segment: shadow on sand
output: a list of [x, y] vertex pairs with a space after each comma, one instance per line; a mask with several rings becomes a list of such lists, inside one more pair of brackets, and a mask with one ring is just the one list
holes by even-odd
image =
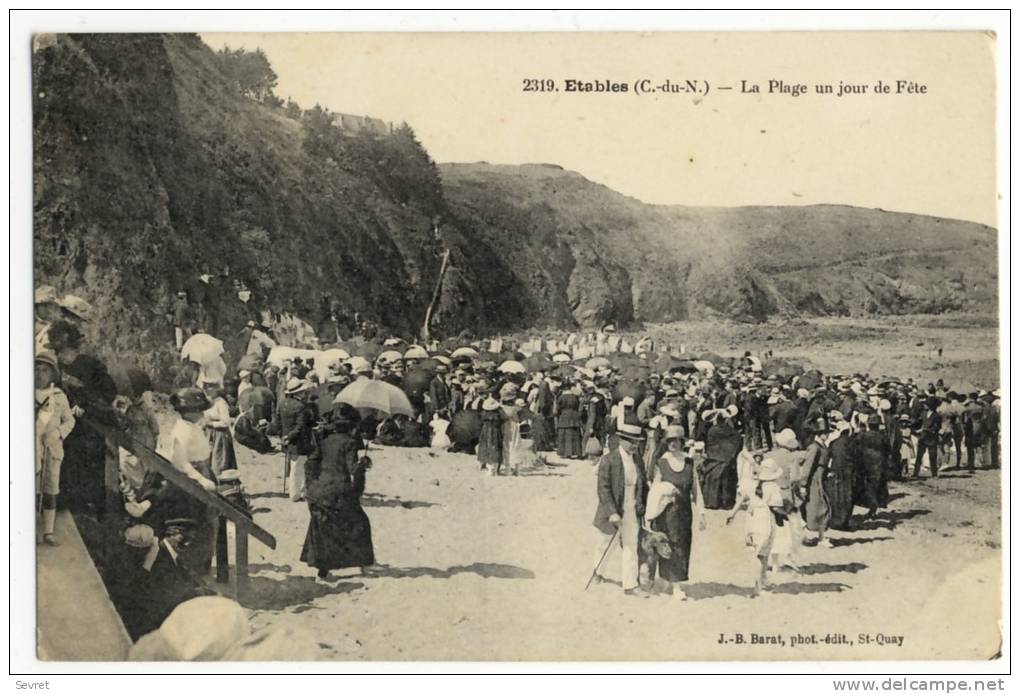
[[485, 578], [516, 579], [532, 579], [536, 577], [532, 571], [506, 564], [488, 563], [476, 563], [464, 566], [455, 566], [444, 569], [429, 567], [400, 567], [385, 565], [380, 565], [367, 570], [364, 578], [380, 577], [399, 578], [409, 578], [426, 577], [447, 579], [459, 574], [468, 573], [473, 573]]
[[834, 564], [814, 563], [800, 566], [800, 573], [804, 575], [814, 575], [830, 573], [857, 573], [862, 570], [868, 568], [868, 565], [857, 562], [853, 562], [848, 564]]
[[903, 511], [881, 511], [872, 519], [863, 518], [852, 526], [855, 531], [867, 531], [879, 529], [894, 530], [901, 522], [912, 519], [919, 516], [927, 515], [931, 511], [924, 509], [912, 509]]
[[833, 547], [839, 547], [850, 546], [858, 544], [866, 544], [874, 542], [880, 542], [889, 541], [893, 539], [892, 537], [853, 537], [851, 538], [832, 538], [831, 540]]
[[850, 590], [850, 585], [839, 583], [813, 583], [785, 582], [783, 583], [774, 583], [768, 590], [768, 592], [778, 594], [794, 594], [792, 595], [829, 592], [841, 592], [845, 590]]
[[244, 600], [244, 606], [251, 609], [264, 610], [282, 610], [292, 606], [304, 606], [300, 611], [314, 609], [306, 604], [323, 596], [349, 593], [365, 588], [363, 583], [346, 579], [337, 579], [329, 583], [319, 583], [314, 576], [288, 576], [280, 581], [258, 576], [254, 576], [249, 579], [249, 588]]
[[408, 509], [425, 508], [437, 506], [440, 504], [422, 501], [406, 500], [396, 498], [388, 497], [384, 495], [375, 493], [365, 493], [362, 498], [362, 506], [367, 507], [400, 508]]
[[289, 494], [282, 492], [261, 492], [257, 493], [248, 494], [249, 499], [268, 498], [289, 498]]

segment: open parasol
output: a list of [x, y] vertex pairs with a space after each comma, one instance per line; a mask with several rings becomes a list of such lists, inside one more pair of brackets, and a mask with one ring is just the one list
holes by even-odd
[[335, 396], [334, 402], [342, 402], [357, 408], [365, 408], [379, 411], [391, 416], [398, 414], [402, 414], [413, 417], [415, 413], [406, 394], [399, 388], [383, 381], [370, 379], [359, 379], [346, 387]]
[[527, 371], [524, 365], [518, 361], [508, 360], [499, 365], [497, 370], [502, 373], [513, 374], [523, 374]]
[[206, 333], [197, 333], [189, 338], [183, 345], [181, 349], [181, 355], [182, 359], [186, 359], [197, 363], [203, 365], [213, 361], [222, 355], [224, 351], [224, 346], [222, 341]]

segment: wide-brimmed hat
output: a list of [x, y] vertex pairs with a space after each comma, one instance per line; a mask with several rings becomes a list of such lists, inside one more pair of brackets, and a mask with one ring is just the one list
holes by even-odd
[[776, 461], [770, 458], [765, 458], [759, 466], [757, 473], [757, 479], [762, 482], [767, 481], [773, 481], [780, 478], [783, 474], [783, 470]]
[[180, 603], [156, 630], [142, 636], [131, 648], [128, 654], [128, 661], [211, 661], [220, 660], [230, 648], [250, 634], [247, 612], [236, 602], [219, 596], [202, 596]]
[[669, 402], [660, 405], [658, 409], [661, 414], [666, 415], [672, 417], [680, 417], [680, 413], [675, 403]]
[[60, 307], [69, 313], [84, 321], [90, 321], [94, 310], [92, 305], [84, 299], [72, 294], [68, 294], [57, 302]]
[[486, 411], [494, 411], [500, 408], [500, 402], [494, 398], [490, 395], [483, 401], [482, 405], [482, 409]]
[[792, 429], [786, 428], [777, 433], [774, 438], [776, 444], [781, 447], [790, 450], [795, 450], [800, 446], [796, 434]]
[[619, 437], [632, 441], [639, 441], [643, 439], [643, 429], [640, 421], [634, 414], [629, 414], [617, 422], [617, 432]]
[[53, 351], [44, 349], [45, 350], [40, 350], [36, 353], [34, 361], [38, 363], [43, 363], [53, 368], [54, 370], [59, 372], [59, 362], [57, 356]]
[[57, 304], [59, 301], [57, 290], [53, 286], [47, 285], [42, 285], [35, 289], [34, 298], [34, 304], [37, 305], [52, 303]]
[[129, 546], [137, 548], [150, 548], [155, 541], [155, 535], [152, 527], [145, 524], [140, 524], [129, 527], [125, 530], [124, 535], [125, 541]]
[[311, 385], [307, 380], [293, 377], [287, 381], [286, 394], [291, 395], [306, 391], [310, 389]]
[[503, 384], [500, 389], [499, 394], [500, 400], [504, 401], [509, 400], [513, 400], [516, 396], [518, 392], [518, 388], [516, 384], [508, 382]]
[[419, 359], [423, 360], [429, 358], [428, 352], [422, 347], [418, 345], [413, 345], [405, 351], [403, 358], [406, 360], [415, 359]]
[[202, 412], [208, 409], [211, 404], [208, 398], [201, 389], [193, 387], [181, 388], [171, 396], [170, 401], [173, 408], [180, 413], [185, 413]]

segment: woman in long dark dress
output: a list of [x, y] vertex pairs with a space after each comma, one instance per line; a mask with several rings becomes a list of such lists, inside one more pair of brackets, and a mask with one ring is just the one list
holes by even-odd
[[[651, 529], [666, 534], [672, 550], [670, 558], [658, 558], [658, 575], [671, 584], [673, 597], [683, 600], [687, 598], [682, 584], [688, 580], [692, 540], [692, 529], [694, 509], [698, 511], [700, 528], [705, 529], [704, 507], [694, 461], [686, 455], [683, 449], [683, 428], [677, 425], [666, 428], [664, 440], [667, 450], [655, 463], [650, 501], [664, 483], [672, 486], [676, 491], [671, 494], [672, 499], [650, 522]], [[649, 503], [646, 517], [657, 512]]]
[[853, 503], [868, 509], [867, 518], [874, 518], [878, 508], [887, 506], [888, 500], [888, 474], [889, 460], [892, 455], [888, 437], [880, 431], [881, 421], [878, 415], [872, 415], [867, 422], [868, 430], [857, 433], [853, 438], [854, 454], [856, 465], [853, 494]]
[[569, 459], [579, 459], [584, 457], [581, 438], [580, 398], [573, 389], [568, 389], [557, 397], [556, 437], [558, 457]]
[[817, 546], [832, 547], [832, 542], [824, 537], [831, 519], [831, 506], [825, 490], [824, 480], [830, 475], [830, 453], [826, 440], [828, 429], [826, 421], [820, 418], [806, 424], [806, 428], [812, 432], [815, 438], [807, 447], [805, 465], [808, 470], [805, 487], [806, 497], [803, 507], [803, 516], [808, 530], [817, 533]]
[[500, 467], [503, 461], [503, 424], [505, 417], [499, 401], [492, 397], [488, 397], [482, 404], [480, 415], [481, 425], [477, 447], [477, 454], [481, 470], [489, 470], [491, 475], [498, 475]]
[[300, 559], [305, 563], [318, 569], [318, 578], [325, 579], [331, 570], [354, 567], [368, 567], [375, 563], [370, 522], [361, 505], [361, 497], [365, 488], [366, 472], [372, 465], [368, 457], [358, 455], [362, 442], [356, 431], [361, 418], [355, 409], [343, 402], [332, 408], [329, 431], [306, 461], [306, 497], [310, 511], [310, 521]]
[[850, 433], [850, 425], [845, 422], [840, 422], [835, 426], [841, 434], [829, 443], [830, 472], [822, 481], [824, 490], [830, 506], [830, 517], [829, 527], [839, 530], [849, 530], [854, 505], [853, 500], [855, 465], [855, 448]]
[[724, 409], [711, 410], [704, 413], [703, 417], [714, 418], [715, 422], [707, 432], [701, 482], [705, 506], [709, 509], [731, 509], [736, 501], [737, 491], [737, 457], [743, 445], [743, 436], [732, 426], [731, 421], [736, 412], [736, 408], [732, 406]]

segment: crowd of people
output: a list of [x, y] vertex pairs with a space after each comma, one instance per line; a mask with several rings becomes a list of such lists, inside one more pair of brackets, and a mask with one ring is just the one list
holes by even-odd
[[[197, 595], [210, 574], [220, 525], [216, 513], [128, 451], [111, 447], [97, 431], [76, 421], [83, 417], [119, 428], [147, 449], [157, 450], [181, 473], [249, 513], [234, 445], [285, 456], [289, 498], [309, 505], [309, 525], [300, 556], [326, 582], [336, 570], [366, 570], [375, 563], [370, 522], [360, 503], [372, 461], [366, 454], [369, 442], [390, 446], [429, 446], [475, 456], [480, 471], [494, 477], [519, 474], [555, 455], [559, 460], [586, 460], [597, 467], [594, 580], [604, 581], [608, 555], [619, 548], [622, 588], [628, 595], [646, 598], [657, 577], [681, 600], [689, 577], [694, 520], [703, 526], [706, 508], [747, 515], [747, 542], [753, 553], [755, 591], [769, 587], [769, 570], [797, 570], [800, 545], [828, 546], [827, 530], [853, 530], [855, 505], [872, 517], [889, 501], [888, 482], [938, 473], [948, 462], [965, 471], [999, 466], [999, 392], [859, 374], [823, 375], [763, 354], [731, 358], [688, 355], [687, 346], [657, 346], [648, 338], [629, 341], [610, 326], [594, 333], [553, 338], [427, 341], [421, 344], [394, 337], [364, 336], [280, 360], [272, 327], [251, 321], [242, 333], [243, 349], [205, 364], [182, 360], [170, 402], [176, 417], [162, 437], [144, 376], [117, 383], [100, 360], [86, 352], [83, 334], [91, 309], [85, 301], [42, 286], [36, 293], [36, 368], [37, 474], [42, 542], [54, 544], [53, 519], [60, 497], [66, 507], [103, 517], [106, 456], [116, 456], [120, 478], [122, 536], [152, 588], [173, 596], [162, 616], [183, 599]], [[364, 379], [383, 381], [403, 390], [412, 409], [398, 414], [350, 406], [337, 394]], [[192, 330], [186, 325], [173, 336], [178, 349], [187, 343]], [[186, 305], [174, 313], [185, 324]]]

